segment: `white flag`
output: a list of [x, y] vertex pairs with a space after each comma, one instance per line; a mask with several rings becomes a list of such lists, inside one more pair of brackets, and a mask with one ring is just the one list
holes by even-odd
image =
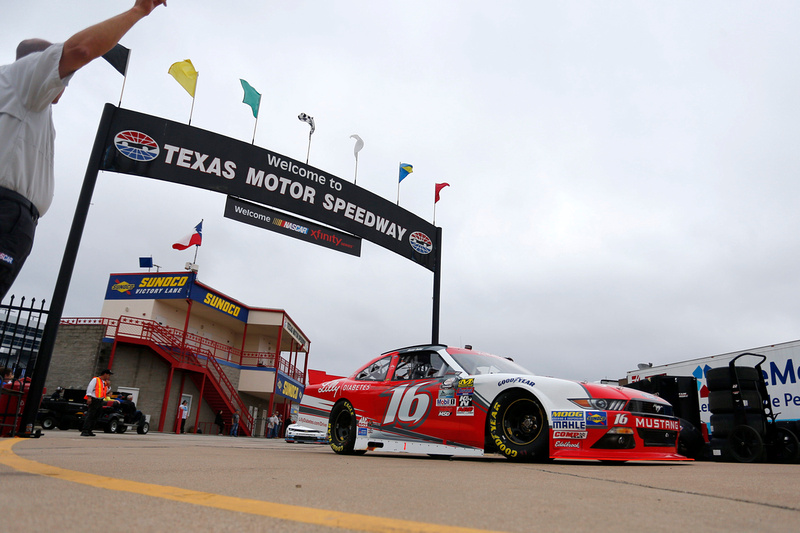
[[360, 150], [364, 147], [364, 142], [360, 137], [359, 135], [355, 134], [354, 134], [349, 137], [356, 139], [356, 142], [354, 148], [354, 155], [356, 160], [358, 160], [358, 154]]
[[310, 135], [314, 134], [315, 128], [314, 118], [304, 113], [300, 113], [298, 116], [298, 119], [309, 124], [311, 129], [310, 131]]

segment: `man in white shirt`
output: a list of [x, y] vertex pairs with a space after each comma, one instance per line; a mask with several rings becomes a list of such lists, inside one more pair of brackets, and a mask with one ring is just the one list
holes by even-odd
[[42, 39], [29, 39], [18, 44], [15, 63], [0, 66], [0, 301], [4, 298], [31, 250], [38, 218], [44, 215], [52, 202], [54, 187], [54, 145], [55, 131], [52, 119], [51, 105], [57, 103], [73, 74], [80, 68], [109, 51], [138, 21], [147, 16], [159, 5], [166, 4], [166, 0], [135, 0], [134, 6], [122, 13], [79, 32], [60, 44], [52, 44]]

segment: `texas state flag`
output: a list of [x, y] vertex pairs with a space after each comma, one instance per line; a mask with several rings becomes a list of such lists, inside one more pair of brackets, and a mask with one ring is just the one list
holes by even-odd
[[202, 244], [202, 220], [194, 229], [193, 233], [186, 236], [179, 241], [173, 244], [171, 248], [178, 250], [184, 250], [192, 246], [198, 246]]

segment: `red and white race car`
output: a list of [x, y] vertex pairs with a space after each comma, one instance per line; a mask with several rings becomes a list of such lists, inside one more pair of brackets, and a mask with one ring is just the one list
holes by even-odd
[[632, 389], [571, 381], [534, 375], [508, 359], [472, 350], [435, 345], [421, 345], [385, 353], [359, 369], [350, 377], [307, 386], [300, 408], [299, 423], [307, 426], [327, 429], [330, 446], [338, 454], [358, 454], [376, 450], [454, 456], [477, 456], [495, 452], [517, 461], [556, 459], [633, 460], [687, 460], [676, 451], [680, 424], [669, 403], [656, 396]]

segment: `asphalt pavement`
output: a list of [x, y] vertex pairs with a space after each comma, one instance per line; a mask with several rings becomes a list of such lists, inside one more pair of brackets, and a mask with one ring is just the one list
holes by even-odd
[[466, 459], [437, 459], [425, 456], [373, 453], [360, 456], [338, 456], [327, 445], [291, 444], [275, 439], [150, 432], [146, 435], [97, 433], [97, 437], [80, 437], [78, 431], [53, 430], [36, 439], [0, 439], [0, 530], [7, 532], [39, 531], [80, 532], [98, 529], [117, 532], [252, 532], [412, 531], [446, 533], [477, 531], [617, 531], [623, 529], [653, 531], [793, 531], [800, 520], [800, 500], [798, 496], [800, 465], [746, 464], [702, 462], [601, 464], [596, 462], [554, 462], [543, 464], [515, 464], [497, 455]]

